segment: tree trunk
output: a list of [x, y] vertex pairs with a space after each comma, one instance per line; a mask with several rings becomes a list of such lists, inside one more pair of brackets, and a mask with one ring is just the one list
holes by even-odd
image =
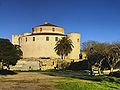
[[65, 60], [65, 55], [63, 55], [64, 58], [63, 59]]
[[101, 59], [98, 67], [98, 71], [99, 75], [102, 75], [101, 70], [102, 61], [104, 60], [103, 58], [102, 60]]
[[91, 67], [90, 65], [90, 75], [93, 75], [92, 65]]
[[63, 55], [61, 55], [61, 59], [63, 59]]
[[7, 69], [10, 70], [9, 64], [8, 66], [7, 64]]
[[110, 73], [114, 72], [113, 71], [113, 67], [110, 68]]
[[1, 68], [3, 71], [3, 62], [1, 62]]
[[90, 71], [90, 75], [93, 75], [92, 66], [89, 61], [88, 63], [88, 68]]
[[101, 74], [101, 69], [102, 68], [98, 67], [98, 72], [100, 76]]

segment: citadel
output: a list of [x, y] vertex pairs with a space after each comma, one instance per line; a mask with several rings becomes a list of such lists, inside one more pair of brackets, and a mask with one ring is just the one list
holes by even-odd
[[36, 26], [32, 28], [32, 33], [24, 33], [20, 35], [12, 35], [12, 44], [21, 46], [20, 47], [23, 52], [23, 59], [18, 61], [17, 65], [13, 67], [12, 68], [12, 69], [21, 70], [25, 70], [32, 69], [36, 70], [41, 69], [45, 70], [46, 69], [51, 69], [55, 68], [58, 63], [60, 60], [60, 56], [57, 55], [54, 49], [56, 42], [63, 37], [68, 37], [72, 40], [74, 48], [73, 49], [71, 53], [66, 57], [66, 61], [70, 62], [74, 60], [79, 60], [80, 58], [80, 34], [78, 33], [68, 33], [66, 36], [64, 33], [64, 28], [51, 24], [47, 22], [46, 22], [42, 25]]

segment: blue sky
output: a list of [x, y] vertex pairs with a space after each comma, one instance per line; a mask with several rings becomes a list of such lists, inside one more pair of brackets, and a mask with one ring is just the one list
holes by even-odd
[[25, 32], [30, 32], [32, 31], [32, 27], [42, 24], [46, 21], [52, 24], [54, 24], [65, 28], [65, 34], [69, 33], [70, 32], [79, 32], [81, 35], [81, 42], [83, 42], [89, 40], [94, 40], [104, 42], [111, 42], [120, 40], [120, 0], [0, 0], [0, 37], [2, 37], [7, 38], [11, 40], [11, 35], [14, 34], [21, 34]]

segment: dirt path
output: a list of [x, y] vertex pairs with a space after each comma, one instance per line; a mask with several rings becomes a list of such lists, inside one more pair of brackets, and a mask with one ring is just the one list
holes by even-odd
[[41, 72], [21, 72], [15, 75], [9, 75], [3, 76], [5, 75], [0, 75], [0, 90], [55, 90], [54, 87], [56, 85], [55, 81], [56, 83], [58, 79], [58, 82], [62, 77], [51, 76], [43, 73]]

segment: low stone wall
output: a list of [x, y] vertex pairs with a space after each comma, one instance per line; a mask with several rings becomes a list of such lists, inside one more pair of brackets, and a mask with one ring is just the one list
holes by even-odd
[[11, 66], [10, 69], [13, 70], [21, 70], [25, 71], [32, 70], [42, 70], [53, 69], [57, 68], [55, 69], [60, 68], [64, 68], [65, 66], [66, 65], [67, 65], [72, 62], [74, 61], [75, 62], [80, 60], [68, 60], [54, 59], [46, 59], [32, 58], [25, 58], [20, 60], [19, 60], [15, 66]]

